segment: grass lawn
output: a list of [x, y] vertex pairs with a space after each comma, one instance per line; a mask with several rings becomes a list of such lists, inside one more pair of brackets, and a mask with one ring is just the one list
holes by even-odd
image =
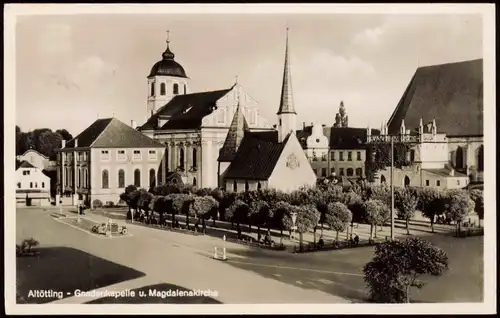
[[144, 276], [145, 274], [130, 268], [103, 259], [73, 248], [65, 247], [48, 247], [36, 249], [40, 252], [38, 256], [32, 257], [17, 257], [16, 263], [17, 273], [16, 281], [17, 287], [17, 303], [47, 303], [55, 300], [58, 298], [43, 298], [29, 297], [29, 292], [37, 290], [51, 290], [57, 292], [63, 292], [63, 298], [70, 297], [76, 289], [87, 291]]
[[[160, 284], [151, 285], [131, 290], [135, 293], [134, 297], [105, 297], [87, 302], [87, 304], [221, 304], [221, 302], [213, 298], [206, 296], [185, 296], [169, 297], [165, 295], [161, 296], [161, 292], [165, 292], [170, 291], [174, 292], [179, 291], [188, 291], [190, 290], [173, 284], [160, 283]], [[139, 296], [140, 292], [143, 296]]]

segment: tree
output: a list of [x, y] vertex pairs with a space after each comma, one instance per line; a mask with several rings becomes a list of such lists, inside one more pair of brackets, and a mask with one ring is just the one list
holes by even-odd
[[333, 202], [327, 205], [327, 212], [325, 216], [325, 222], [330, 228], [332, 230], [336, 231], [336, 240], [339, 240], [339, 232], [345, 230], [348, 226], [352, 219], [352, 215], [346, 205], [340, 202]]
[[137, 206], [139, 194], [135, 185], [130, 185], [125, 188], [125, 192], [121, 194], [120, 195], [120, 199], [126, 203], [128, 207], [127, 219], [129, 219], [133, 220], [132, 209], [137, 209]]
[[397, 303], [410, 302], [410, 291], [411, 287], [422, 288], [425, 284], [417, 279], [421, 276], [426, 275], [441, 276], [444, 271], [448, 269], [448, 258], [444, 251], [434, 246], [429, 242], [417, 237], [409, 237], [402, 241], [397, 240], [384, 242], [376, 246], [375, 250], [375, 254], [372, 260], [363, 267], [364, 279], [369, 289], [369, 293], [373, 301], [380, 303]]
[[462, 190], [448, 190], [446, 198], [446, 211], [445, 213], [448, 218], [456, 222], [457, 237], [460, 236], [461, 224], [469, 213], [473, 212], [475, 208], [475, 204], [466, 191]]
[[474, 202], [475, 203], [474, 210], [478, 216], [479, 220], [479, 226], [481, 226], [481, 220], [483, 220], [484, 216], [484, 200], [483, 191], [478, 189], [473, 189], [471, 192], [471, 198]]
[[273, 212], [270, 208], [269, 204], [265, 201], [261, 200], [258, 200], [251, 203], [249, 207], [249, 215], [250, 223], [257, 225], [257, 230], [259, 241], [260, 239], [260, 229], [262, 225], [268, 224], [268, 231], [269, 229], [269, 224], [273, 216]]
[[153, 214], [151, 210], [150, 209], [150, 204], [154, 197], [154, 195], [146, 190], [142, 188], [138, 190], [139, 194], [139, 196], [137, 206], [140, 211], [144, 212], [144, 215], [148, 224], [151, 222], [151, 218]]
[[195, 197], [190, 207], [190, 214], [202, 219], [202, 228], [204, 234], [206, 231], [206, 227], [205, 220], [207, 217], [216, 213], [218, 206], [218, 202], [212, 197], [208, 195], [204, 195], [206, 196], [201, 196]]
[[409, 220], [414, 218], [418, 202], [417, 198], [406, 188], [397, 188], [395, 192], [395, 206], [397, 210], [397, 216], [402, 219], [405, 220], [406, 224], [407, 235], [410, 235], [409, 226]]
[[56, 133], [60, 134], [62, 138], [62, 140], [68, 141], [74, 138], [73, 137], [66, 129], [59, 129], [55, 131], [57, 132]]
[[303, 234], [313, 229], [319, 222], [320, 216], [319, 212], [313, 204], [309, 204], [307, 205], [295, 206], [291, 206], [290, 216], [286, 215], [284, 223], [287, 228], [290, 229], [292, 224], [291, 220], [285, 220], [291, 218], [292, 213], [296, 213], [297, 217], [295, 225], [296, 225], [297, 229], [296, 229], [299, 234], [299, 242], [300, 250], [303, 251]]
[[421, 211], [424, 216], [430, 219], [431, 225], [431, 230], [434, 234], [434, 227], [435, 219], [436, 215], [440, 215], [444, 213], [445, 207], [444, 197], [442, 192], [438, 189], [431, 187], [422, 187], [418, 192], [419, 203], [419, 207]]
[[[373, 238], [373, 227], [377, 225], [380, 221], [382, 212], [383, 212], [385, 202], [378, 200], [371, 199], [365, 202], [364, 201], [363, 207], [365, 211], [367, 218], [367, 220], [370, 225], [370, 238]], [[376, 234], [375, 232], [375, 236], [376, 238]], [[376, 227], [375, 230], [376, 232]]]
[[278, 201], [280, 202], [276, 203], [272, 209], [274, 217], [275, 222], [278, 226], [280, 230], [280, 245], [282, 245], [283, 233], [283, 229], [286, 228], [290, 229], [292, 226], [291, 221], [290, 214], [294, 207], [287, 202], [283, 201]]
[[182, 193], [173, 193], [166, 196], [166, 200], [172, 203], [167, 203], [171, 208], [172, 213], [171, 217], [172, 221], [172, 227], [175, 227], [176, 221], [175, 214], [186, 214], [186, 226], [189, 226], [189, 208], [190, 200], [192, 199], [190, 195]]
[[238, 199], [227, 209], [226, 213], [226, 217], [227, 217], [238, 224], [237, 225], [238, 237], [240, 237], [241, 233], [240, 223], [247, 221], [249, 213], [249, 206], [243, 201]]
[[[363, 208], [363, 204], [362, 197], [358, 193], [353, 190], [346, 192], [343, 195], [342, 201], [347, 207], [351, 212], [351, 225], [352, 227], [354, 222], [360, 223], [365, 221], [366, 217], [365, 212]], [[349, 234], [347, 230], [347, 239]]]
[[169, 204], [171, 204], [171, 201], [167, 200], [165, 196], [155, 196], [152, 201], [151, 204], [152, 205], [151, 210], [157, 212], [159, 215], [159, 222], [158, 222], [162, 227], [165, 223], [165, 221], [164, 214], [169, 211]]

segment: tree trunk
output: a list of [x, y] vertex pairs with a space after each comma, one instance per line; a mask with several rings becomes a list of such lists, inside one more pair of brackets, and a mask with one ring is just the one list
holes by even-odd
[[377, 238], [377, 224], [375, 224], [374, 227], [374, 234], [373, 238]]
[[260, 241], [261, 236], [260, 229], [260, 225], [261, 224], [257, 225], [257, 240]]
[[283, 241], [283, 229], [281, 226], [280, 231], [280, 245], [284, 244], [282, 243]]
[[252, 233], [251, 229], [252, 225], [249, 221], [248, 230], [249, 232], [247, 233]]
[[460, 237], [461, 231], [461, 221], [456, 223], [458, 223], [458, 235], [456, 236]]
[[202, 224], [203, 234], [206, 234], [206, 227], [205, 218], [202, 218]]
[[406, 288], [406, 303], [410, 303], [410, 285], [407, 285]]
[[216, 227], [216, 218], [214, 215], [213, 220], [213, 227]]
[[435, 232], [434, 228], [434, 224], [435, 216], [434, 214], [430, 219], [431, 223], [431, 232], [433, 233]]
[[373, 224], [371, 224], [370, 227], [370, 238], [373, 238]]
[[234, 227], [234, 222], [235, 221], [231, 220], [231, 231]]
[[336, 231], [336, 241], [340, 240], [339, 239], [339, 231]]
[[175, 226], [175, 212], [174, 214], [172, 210], [171, 219], [172, 222], [171, 227], [174, 228]]
[[189, 229], [189, 212], [187, 212], [186, 215], [186, 229]]
[[323, 236], [323, 223], [321, 223], [321, 232], [320, 236]]
[[406, 225], [407, 235], [410, 235], [409, 226], [409, 220], [407, 217], [406, 221]]
[[347, 224], [346, 229], [346, 240], [349, 240], [349, 227]]

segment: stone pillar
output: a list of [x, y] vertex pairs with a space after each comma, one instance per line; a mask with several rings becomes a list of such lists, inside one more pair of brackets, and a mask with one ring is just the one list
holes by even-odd
[[[166, 178], [167, 160], [168, 160], [167, 156], [164, 155], [161, 161], [161, 174], [162, 178], [161, 183], [164, 184], [166, 183]], [[157, 183], [159, 185], [160, 185], [158, 181]], [[168, 147], [167, 148], [168, 150]]]
[[174, 171], [175, 172], [178, 166], [178, 162], [177, 155], [176, 146], [175, 142], [171, 142], [171, 165], [172, 171]]
[[184, 162], [184, 174], [187, 175], [188, 169], [188, 164], [187, 155], [188, 157], [187, 148], [188, 150], [186, 143], [184, 143], [182, 147], [183, 147], [184, 153], [183, 164]]

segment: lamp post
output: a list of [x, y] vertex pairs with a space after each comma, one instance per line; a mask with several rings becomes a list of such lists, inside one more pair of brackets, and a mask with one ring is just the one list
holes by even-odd
[[297, 228], [296, 224], [297, 214], [296, 212], [292, 212], [291, 214], [292, 224], [292, 228], [291, 226], [292, 232], [292, 238], [295, 238], [295, 232]]

